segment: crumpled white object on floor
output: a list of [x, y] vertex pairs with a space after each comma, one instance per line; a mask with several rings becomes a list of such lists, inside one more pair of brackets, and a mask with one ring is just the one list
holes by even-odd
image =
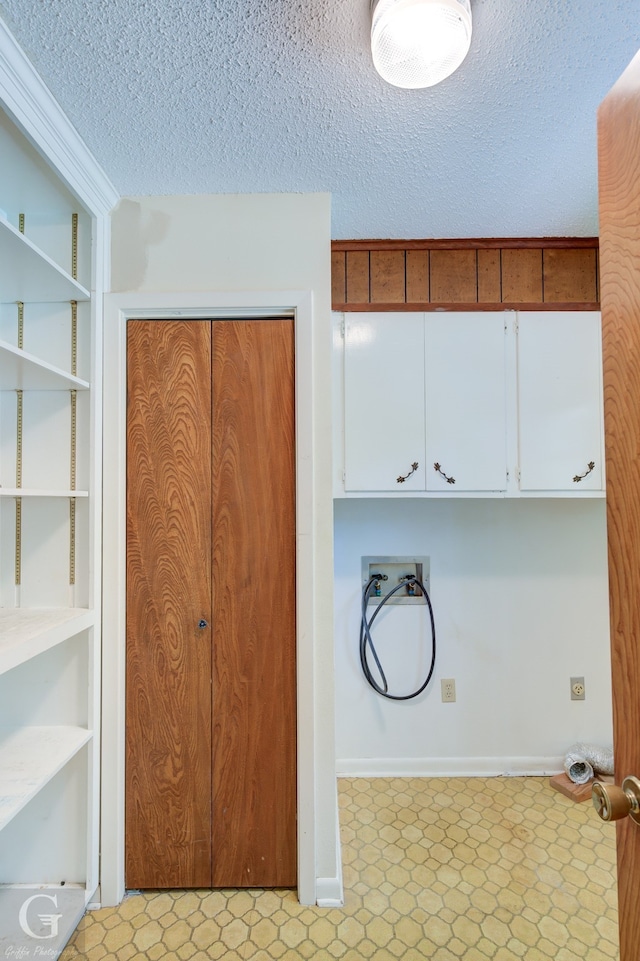
[[610, 775], [614, 774], [613, 761], [613, 750], [599, 747], [595, 745], [579, 742], [570, 747], [565, 757], [564, 768], [567, 775], [574, 783], [581, 784], [585, 783], [592, 779], [595, 774], [605, 774]]

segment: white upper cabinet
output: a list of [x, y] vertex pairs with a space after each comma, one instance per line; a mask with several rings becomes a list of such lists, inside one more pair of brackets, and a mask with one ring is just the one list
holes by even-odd
[[348, 494], [421, 494], [425, 496], [604, 496], [604, 458], [600, 312], [568, 311], [499, 312], [460, 312], [346, 313], [344, 323], [344, 491]]
[[602, 490], [604, 486], [603, 447], [601, 324], [599, 312], [523, 312], [518, 314], [517, 355], [518, 412], [519, 416], [518, 444], [519, 486], [522, 492], [569, 491], [576, 493]]
[[427, 314], [425, 318], [425, 358], [427, 491], [505, 491], [506, 485], [505, 317], [506, 313], [438, 313]]
[[345, 490], [350, 491], [425, 491], [424, 317], [421, 313], [354, 313], [346, 315], [344, 335], [345, 353]]
[[504, 491], [506, 484], [505, 419], [505, 322], [503, 313], [429, 313], [347, 313], [345, 323], [345, 490], [357, 492], [411, 492]]

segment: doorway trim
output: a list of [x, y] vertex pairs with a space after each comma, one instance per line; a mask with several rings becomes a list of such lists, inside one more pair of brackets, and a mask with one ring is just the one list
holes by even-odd
[[313, 341], [313, 304], [311, 291], [285, 291], [170, 293], [137, 292], [105, 295], [104, 353], [103, 626], [101, 855], [101, 904], [116, 905], [125, 894], [124, 861], [125, 719], [126, 514], [126, 328], [129, 320], [204, 319], [255, 319], [288, 315], [294, 319], [295, 339], [296, 492], [297, 777], [298, 849], [298, 898], [302, 904], [316, 904], [316, 808], [314, 659], [315, 617], [314, 592], [315, 551], [312, 345]]

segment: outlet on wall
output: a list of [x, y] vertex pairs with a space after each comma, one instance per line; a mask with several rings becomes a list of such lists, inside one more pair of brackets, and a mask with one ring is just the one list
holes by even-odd
[[585, 700], [585, 695], [586, 691], [585, 686], [584, 677], [570, 677], [571, 700]]
[[455, 702], [456, 698], [455, 679], [441, 679], [441, 698], [443, 703]]

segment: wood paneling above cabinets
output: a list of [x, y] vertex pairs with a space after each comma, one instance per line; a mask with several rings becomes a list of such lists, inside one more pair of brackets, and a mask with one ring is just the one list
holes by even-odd
[[512, 239], [410, 240], [349, 240], [332, 242], [332, 309], [342, 311], [397, 310], [400, 304], [404, 310], [414, 310], [577, 309], [593, 310], [599, 308], [598, 238], [520, 238]]

